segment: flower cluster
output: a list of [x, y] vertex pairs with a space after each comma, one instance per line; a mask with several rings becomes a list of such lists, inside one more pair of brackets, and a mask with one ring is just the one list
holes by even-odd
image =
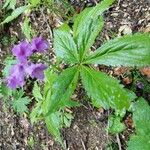
[[29, 62], [29, 57], [34, 53], [38, 52], [39, 53], [43, 53], [47, 50], [49, 46], [48, 42], [40, 37], [36, 37], [38, 38], [34, 38], [31, 43], [26, 42], [28, 41], [23, 41], [19, 43], [20, 44], [14, 46], [12, 50], [13, 55], [15, 56], [17, 60], [17, 64], [13, 65], [10, 70], [9, 75], [6, 80], [7, 82], [7, 86], [13, 89], [23, 86], [25, 82], [25, 78], [26, 76], [30, 76], [32, 78], [36, 78], [40, 80], [43, 80], [44, 78], [44, 71], [47, 67], [47, 66], [41, 63], [37, 63], [35, 64], [30, 61]]

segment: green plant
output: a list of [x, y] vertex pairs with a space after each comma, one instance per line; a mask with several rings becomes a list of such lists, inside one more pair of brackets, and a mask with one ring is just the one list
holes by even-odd
[[30, 115], [31, 122], [34, 123], [42, 119], [46, 121], [45, 122], [49, 132], [55, 137], [57, 141], [59, 141], [62, 145], [64, 147], [63, 141], [62, 140], [61, 135], [59, 130], [63, 127], [69, 127], [71, 123], [71, 121], [73, 117], [70, 113], [66, 113], [63, 109], [64, 108], [63, 105], [67, 105], [69, 107], [78, 106], [80, 105], [76, 102], [70, 100], [66, 100], [65, 102], [58, 111], [55, 111], [48, 115], [46, 114], [49, 112], [50, 102], [50, 98], [52, 95], [52, 87], [54, 82], [58, 77], [59, 76], [49, 69], [45, 71], [45, 83], [42, 91], [36, 82], [34, 85], [33, 92], [33, 94], [35, 99], [37, 103], [36, 104]]
[[[128, 145], [129, 149], [133, 147], [137, 138], [141, 138], [144, 139], [138, 143], [147, 143], [144, 141], [149, 141], [149, 135], [146, 140], [143, 137], [149, 129], [147, 121], [150, 118], [142, 119], [138, 118], [137, 116], [140, 111], [145, 108], [149, 112], [148, 105], [142, 100], [134, 105], [133, 109], [131, 109], [131, 103], [136, 97], [134, 93], [124, 88], [115, 78], [111, 77], [104, 73], [97, 70], [93, 65], [98, 64], [116, 66], [133, 66], [141, 67], [150, 65], [150, 35], [138, 33], [138, 34], [124, 36], [108, 41], [95, 51], [91, 53], [90, 50], [95, 41], [96, 38], [102, 30], [104, 23], [102, 14], [115, 0], [105, 0], [95, 6], [96, 7], [87, 8], [75, 18], [73, 26], [71, 26], [64, 24], [54, 31], [54, 47], [56, 54], [57, 60], [61, 61], [66, 64], [67, 64], [68, 68], [62, 71], [56, 67], [50, 66], [50, 68], [45, 71], [45, 76], [44, 85], [41, 85], [41, 83], [35, 82], [32, 93], [35, 99], [36, 103], [30, 115], [31, 122], [34, 123], [40, 120], [44, 120], [49, 132], [60, 142], [65, 150], [60, 130], [61, 128], [70, 126], [73, 115], [65, 111], [66, 107], [73, 107], [80, 106], [80, 103], [71, 98], [77, 86], [79, 79], [81, 79], [82, 86], [90, 99], [93, 106], [97, 108], [102, 107], [105, 109], [114, 109], [114, 114], [109, 117], [109, 123], [108, 130], [113, 133], [117, 133], [121, 132], [125, 129], [125, 125], [122, 123], [122, 119], [128, 110], [133, 110], [133, 117], [137, 132], [137, 134], [132, 137]], [[27, 106], [31, 100], [24, 96], [24, 92], [21, 90], [10, 91], [7, 87], [1, 84], [0, 91], [2, 97], [9, 99], [10, 97], [15, 100], [12, 105], [17, 112], [28, 112]], [[2, 24], [10, 21], [18, 16], [18, 14], [21, 14], [27, 5], [22, 8], [18, 8], [17, 13], [12, 14], [12, 16], [6, 19]], [[10, 63], [9, 60], [3, 72], [3, 76], [7, 76], [10, 66], [15, 63], [13, 59], [10, 58]], [[29, 20], [26, 20], [25, 28], [26, 30], [31, 29], [29, 25]], [[32, 39], [30, 33], [27, 33], [28, 39]], [[145, 128], [141, 131], [142, 125], [146, 122]], [[41, 1], [33, 1], [29, 3], [36, 3]], [[145, 110], [142, 114], [146, 114]]]
[[31, 24], [29, 23], [31, 23], [29, 19], [26, 17], [23, 23], [21, 28], [23, 33], [28, 41], [31, 41], [32, 38], [36, 36], [35, 32], [31, 26]]
[[128, 147], [127, 150], [149, 150], [150, 146], [150, 114], [149, 116], [150, 112], [150, 108], [148, 104], [143, 98], [139, 98], [139, 100], [135, 103], [134, 103], [132, 107], [133, 115], [133, 120], [135, 127], [135, 134], [131, 136], [131, 137], [128, 143]]
[[73, 25], [71, 29], [67, 24], [62, 25], [59, 29], [54, 30], [54, 47], [56, 54], [58, 60], [62, 60], [63, 62], [68, 64], [69, 68], [68, 68], [54, 78], [55, 75], [49, 73], [49, 77], [46, 75], [45, 89], [50, 89], [46, 92], [43, 93], [47, 93], [42, 103], [42, 100], [38, 106], [34, 109], [41, 107], [40, 112], [44, 117], [48, 128], [51, 134], [55, 136], [57, 140], [61, 141], [60, 131], [58, 130], [63, 126], [60, 126], [60, 116], [57, 114], [66, 107], [69, 107], [72, 102], [70, 99], [76, 88], [79, 77], [81, 77], [81, 81], [84, 89], [91, 100], [92, 105], [97, 108], [102, 107], [106, 109], [111, 108], [115, 110], [115, 118], [111, 118], [113, 123], [119, 125], [119, 129], [116, 131], [115, 125], [111, 125], [111, 130], [116, 133], [116, 132], [120, 132], [125, 128], [121, 121], [126, 112], [130, 107], [131, 101], [135, 99], [136, 97], [134, 93], [124, 88], [119, 83], [115, 78], [107, 76], [108, 75], [97, 70], [91, 64], [99, 64], [115, 66], [146, 66], [150, 65], [150, 36], [147, 34], [143, 34], [139, 33], [118, 38], [107, 42], [91, 54], [90, 49], [94, 43], [96, 38], [102, 29], [104, 23], [103, 19], [102, 14], [115, 0], [105, 0], [98, 4], [92, 8], [87, 8], [82, 12], [75, 18]]
[[29, 97], [25, 96], [25, 94], [22, 89], [18, 90], [10, 90], [1, 80], [0, 87], [0, 98], [2, 98], [4, 103], [4, 105], [8, 106], [6, 107], [12, 106], [15, 112], [19, 113], [20, 114], [24, 113], [28, 113], [28, 109], [27, 105], [31, 102], [31, 99]]
[[15, 91], [15, 93], [13, 93], [12, 98], [12, 106], [16, 112], [21, 113], [27, 112], [26, 113], [28, 112], [28, 108], [27, 105], [31, 102], [31, 98], [30, 100], [27, 96], [24, 96], [24, 91], [22, 90], [18, 90], [20, 91]]
[[[31, 101], [31, 99], [29, 97], [25, 96], [25, 94], [23, 90], [24, 89], [19, 89], [13, 90], [8, 88], [5, 84], [5, 79], [0, 79], [0, 98], [2, 98], [5, 105], [6, 104], [8, 106], [12, 106], [15, 112], [19, 113], [21, 114], [26, 112], [26, 113], [28, 112], [28, 108], [27, 106]], [[17, 61], [12, 58], [14, 57], [7, 57], [4, 62], [5, 66], [3, 70], [2, 71], [2, 77], [4, 78], [8, 76], [9, 74], [10, 69], [16, 62]]]
[[[56, 12], [63, 13], [61, 12], [60, 12], [60, 8], [62, 8], [57, 6], [64, 6], [64, 8], [68, 10], [67, 12], [66, 10], [66, 14], [68, 11], [74, 12], [73, 11], [73, 9], [66, 0], [61, 1], [53, 0], [42, 0], [44, 1], [40, 0], [29, 0], [24, 4], [26, 5], [21, 6], [16, 8], [16, 0], [6, 0], [3, 6], [3, 9], [7, 10], [6, 11], [6, 12], [11, 10], [11, 14], [6, 17], [3, 22], [0, 23], [0, 25], [3, 25], [12, 21], [22, 14], [24, 14], [28, 16], [28, 15], [33, 9], [34, 11], [36, 7], [37, 8], [41, 5], [46, 6], [51, 12], [51, 9], [54, 13], [54, 11]], [[64, 10], [65, 9], [61, 10], [64, 11]], [[59, 9], [57, 9], [58, 7]]]

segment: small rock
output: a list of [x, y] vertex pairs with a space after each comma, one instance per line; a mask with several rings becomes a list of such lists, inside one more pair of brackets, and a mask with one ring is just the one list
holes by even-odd
[[124, 25], [120, 27], [119, 30], [119, 35], [123, 34], [124, 35], [132, 34], [132, 30], [128, 25]]

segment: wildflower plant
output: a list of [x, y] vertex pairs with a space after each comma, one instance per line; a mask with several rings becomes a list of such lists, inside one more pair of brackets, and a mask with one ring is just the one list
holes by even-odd
[[[70, 107], [78, 105], [73, 103], [75, 102], [70, 99], [75, 90], [80, 77], [84, 89], [91, 100], [92, 105], [97, 108], [102, 107], [105, 109], [111, 108], [115, 110], [115, 115], [114, 124], [116, 121], [119, 128], [116, 132], [120, 132], [124, 129], [124, 125], [120, 122], [128, 109], [129, 110], [132, 101], [136, 98], [135, 94], [129, 91], [119, 84], [119, 81], [112, 77], [111, 77], [104, 73], [94, 69], [93, 64], [99, 64], [115, 66], [138, 66], [136, 67], [149, 66], [150, 64], [150, 43], [149, 45], [150, 38], [149, 34], [144, 34], [138, 33], [133, 35], [129, 35], [118, 38], [112, 40], [107, 42], [99, 48], [92, 53], [90, 53], [90, 49], [94, 43], [96, 38], [101, 31], [104, 24], [102, 14], [115, 0], [105, 0], [98, 4], [92, 8], [87, 8], [82, 12], [75, 18], [73, 26], [71, 28], [66, 24], [62, 25], [59, 29], [54, 30], [54, 47], [56, 54], [57, 59], [61, 60], [70, 66], [59, 75], [55, 75], [51, 72], [48, 79], [45, 84], [49, 84], [49, 91], [46, 95], [44, 99], [43, 105], [43, 109], [41, 108], [44, 112], [43, 114], [47, 127], [51, 134], [55, 136], [57, 140], [61, 141], [60, 133], [59, 129], [61, 129], [62, 125], [61, 117], [57, 114], [66, 107]], [[51, 77], [55, 80], [49, 81]]]

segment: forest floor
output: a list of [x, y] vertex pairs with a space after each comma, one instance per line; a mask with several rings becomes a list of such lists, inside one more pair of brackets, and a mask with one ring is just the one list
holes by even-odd
[[[105, 150], [110, 146], [114, 150], [118, 150], [121, 143], [122, 150], [126, 149], [127, 140], [129, 139], [129, 135], [134, 131], [132, 123], [131, 114], [127, 115], [124, 120], [127, 128], [124, 132], [118, 135], [113, 135], [108, 134], [106, 128], [108, 121], [108, 116], [111, 112], [111, 110], [107, 111], [102, 109], [97, 110], [92, 107], [85, 96], [83, 90], [78, 90], [76, 94], [77, 94], [79, 99], [85, 105], [71, 110], [74, 115], [74, 118], [70, 128], [63, 129], [62, 134], [65, 142], [69, 150]], [[5, 106], [3, 101], [0, 99], [0, 150], [61, 150], [61, 146], [50, 136], [43, 122], [41, 122], [33, 126], [30, 122], [29, 118], [27, 114], [23, 114], [22, 116], [16, 114], [12, 109]], [[139, 32], [150, 32], [150, 0], [118, 0], [104, 15], [105, 21], [105, 25], [103, 31], [99, 36], [96, 41], [94, 47], [98, 47], [104, 42], [117, 36], [133, 33]], [[145, 89], [137, 89], [136, 84], [133, 80], [131, 68], [113, 68], [102, 66], [98, 66], [100, 70], [103, 70], [121, 80], [125, 87], [129, 88], [136, 92], [138, 96], [144, 96], [150, 103], [150, 95], [148, 92], [149, 88], [150, 74], [150, 68], [143, 68], [135, 73], [140, 74], [137, 78], [136, 82], [143, 82]], [[50, 41], [52, 37], [49, 31], [51, 29], [58, 26], [63, 21], [63, 17], [59, 16], [54, 16], [47, 13], [44, 7], [40, 9], [40, 12], [34, 11], [30, 17], [33, 21], [32, 26], [37, 30], [39, 35], [41, 35]], [[16, 40], [16, 38], [20, 40], [24, 38], [24, 37], [21, 33], [20, 29], [22, 18], [19, 18], [9, 25], [3, 29], [0, 29], [0, 62], [2, 62], [10, 52], [12, 45], [10, 41]], [[83, 9], [85, 5], [84, 2], [79, 1], [75, 1], [71, 5], [77, 9]], [[53, 47], [50, 51], [50, 56], [54, 59], [53, 54], [54, 56]], [[94, 2], [89, 0], [89, 5]], [[1, 70], [4, 66], [0, 64]]]

